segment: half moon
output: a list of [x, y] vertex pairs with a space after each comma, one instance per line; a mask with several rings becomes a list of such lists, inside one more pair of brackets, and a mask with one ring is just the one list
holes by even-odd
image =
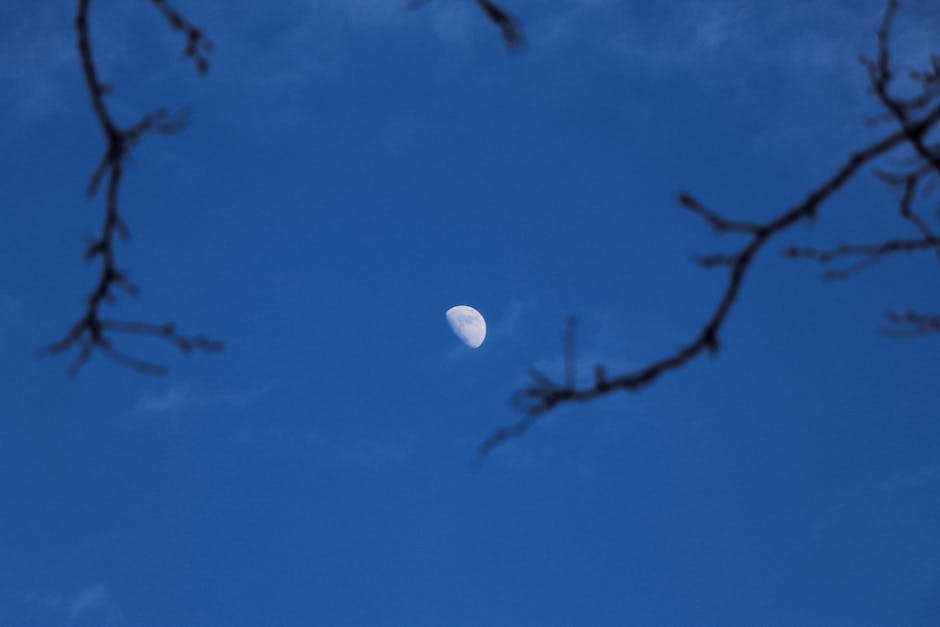
[[475, 349], [482, 345], [486, 335], [486, 324], [482, 315], [472, 307], [464, 305], [458, 305], [447, 310], [445, 315], [451, 328], [458, 338], [468, 346]]

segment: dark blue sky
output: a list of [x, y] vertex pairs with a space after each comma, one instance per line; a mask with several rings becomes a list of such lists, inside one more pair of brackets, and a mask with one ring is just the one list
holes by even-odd
[[[693, 336], [718, 298], [725, 277], [692, 264], [692, 256], [734, 247], [674, 203], [683, 188], [730, 215], [757, 221], [780, 212], [829, 175], [851, 151], [885, 131], [864, 124], [876, 108], [855, 55], [871, 51], [882, 2], [614, 1], [506, 2], [524, 21], [530, 46], [511, 56], [472, 2], [440, 0], [415, 13], [390, 0], [179, 3], [216, 43], [210, 75], [202, 80], [178, 56], [182, 44], [147, 3], [93, 2], [93, 32], [104, 77], [117, 88], [108, 101], [127, 123], [159, 105], [192, 105], [192, 124], [181, 136], [148, 138], [135, 153], [121, 196], [134, 239], [118, 251], [143, 293], [120, 303], [120, 316], [178, 324], [226, 340], [224, 355], [183, 358], [157, 342], [127, 339], [127, 350], [171, 365], [167, 378], [146, 378], [97, 357], [72, 381], [64, 359], [36, 359], [33, 352], [73, 324], [97, 271], [80, 261], [84, 237], [100, 228], [102, 202], [81, 197], [102, 146], [74, 52], [73, 2], [5, 1], [0, 8], [0, 203], [4, 217], [0, 245], [0, 626], [514, 625], [936, 625], [940, 619], [940, 427], [937, 402], [940, 338], [894, 341], [876, 334], [887, 309], [940, 311], [940, 268], [928, 254], [890, 260], [845, 283], [823, 282], [817, 266], [780, 259], [782, 247], [917, 236], [896, 214], [895, 198], [866, 172], [828, 206], [815, 226], [794, 228], [758, 259], [715, 358], [703, 358], [642, 392], [559, 410], [472, 472], [474, 449], [492, 429], [518, 418], [506, 403], [530, 364], [559, 375], [564, 319], [578, 314], [582, 372], [600, 360], [619, 373], [670, 352]], [[940, 11], [932, 2], [913, 0], [900, 15], [898, 47], [902, 59], [923, 62], [940, 37]], [[486, 315], [490, 334], [479, 351], [462, 347], [446, 326], [444, 310], [469, 303]]]

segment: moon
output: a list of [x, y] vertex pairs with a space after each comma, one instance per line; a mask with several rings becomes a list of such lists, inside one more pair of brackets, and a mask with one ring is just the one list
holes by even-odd
[[486, 325], [485, 320], [478, 310], [466, 305], [458, 305], [447, 310], [445, 315], [450, 327], [460, 340], [468, 346], [475, 349], [483, 344], [486, 334]]

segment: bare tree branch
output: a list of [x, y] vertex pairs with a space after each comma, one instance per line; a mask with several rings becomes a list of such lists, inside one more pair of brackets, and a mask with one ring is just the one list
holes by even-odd
[[887, 256], [896, 253], [929, 250], [935, 250], [940, 243], [940, 238], [929, 236], [921, 239], [891, 240], [874, 244], [841, 244], [834, 249], [824, 250], [809, 248], [789, 247], [782, 252], [785, 257], [793, 259], [811, 259], [825, 265], [837, 260], [849, 257], [863, 258], [847, 267], [828, 271], [822, 276], [828, 279], [843, 279], [869, 266]]
[[183, 33], [186, 39], [186, 46], [183, 52], [184, 56], [192, 60], [200, 74], [205, 74], [209, 68], [209, 63], [206, 55], [213, 50], [213, 44], [208, 40], [203, 32], [172, 7], [164, 0], [151, 0], [152, 4], [164, 15], [172, 28]]
[[[746, 242], [735, 252], [699, 257], [699, 263], [707, 267], [728, 267], [727, 282], [715, 308], [696, 335], [678, 349], [640, 369], [610, 378], [602, 366], [596, 367], [594, 383], [582, 386], [568, 380], [562, 385], [533, 376], [535, 384], [518, 392], [513, 398], [526, 400], [527, 404], [521, 406], [524, 416], [512, 425], [496, 430], [478, 446], [478, 459], [482, 460], [501, 445], [524, 434], [548, 412], [566, 404], [590, 401], [616, 391], [632, 392], [646, 387], [664, 375], [687, 364], [703, 353], [717, 353], [720, 347], [719, 337], [732, 309], [738, 300], [746, 277], [758, 253], [772, 240], [798, 223], [814, 219], [822, 206], [866, 166], [901, 146], [911, 146], [924, 165], [916, 171], [892, 183], [902, 188], [901, 216], [916, 226], [923, 237], [918, 240], [895, 240], [873, 245], [842, 245], [831, 251], [791, 248], [786, 253], [789, 257], [813, 259], [825, 263], [845, 257], [862, 256], [862, 264], [869, 264], [895, 252], [940, 249], [937, 238], [912, 208], [914, 193], [928, 171], [940, 172], [940, 156], [935, 146], [927, 146], [926, 137], [940, 120], [940, 107], [932, 97], [940, 93], [936, 86], [940, 79], [940, 59], [933, 57], [931, 70], [915, 77], [924, 87], [924, 94], [904, 102], [892, 97], [889, 90], [891, 80], [889, 47], [891, 22], [897, 9], [897, 0], [889, 0], [883, 23], [878, 32], [879, 51], [877, 62], [866, 61], [874, 92], [901, 129], [851, 154], [847, 161], [798, 203], [763, 224], [730, 220], [710, 209], [685, 191], [678, 196], [679, 204], [702, 218], [718, 232], [746, 236]], [[914, 314], [903, 316], [891, 314], [888, 321], [919, 334], [940, 330], [940, 318]]]
[[917, 337], [929, 334], [940, 333], [940, 315], [927, 315], [911, 311], [903, 315], [894, 312], [890, 312], [885, 316], [892, 327], [882, 329], [880, 334], [890, 337]]
[[[87, 194], [92, 197], [103, 183], [105, 187], [105, 217], [100, 236], [90, 243], [84, 254], [86, 260], [101, 259], [101, 271], [97, 283], [88, 297], [85, 312], [62, 339], [40, 350], [40, 354], [57, 355], [76, 348], [77, 353], [69, 368], [70, 375], [75, 375], [97, 350], [117, 363], [151, 375], [163, 374], [166, 369], [162, 366], [128, 356], [116, 348], [108, 332], [113, 331], [156, 337], [175, 345], [186, 354], [194, 349], [216, 352], [222, 349], [221, 343], [208, 340], [201, 335], [189, 337], [178, 334], [172, 324], [159, 326], [136, 322], [105, 321], [101, 317], [101, 306], [116, 301], [115, 290], [120, 288], [131, 295], [139, 291], [116, 262], [115, 235], [127, 240], [129, 232], [120, 211], [119, 194], [124, 171], [131, 149], [148, 133], [166, 134], [178, 132], [186, 125], [188, 111], [172, 114], [163, 109], [144, 116], [136, 124], [123, 128], [116, 122], [105, 100], [111, 88], [100, 80], [92, 49], [88, 17], [91, 0], [79, 0], [75, 24], [78, 36], [78, 47], [83, 73], [93, 108], [106, 142], [106, 150], [90, 179]], [[166, 17], [172, 27], [185, 34], [187, 42], [184, 54], [193, 61], [200, 73], [208, 71], [208, 61], [204, 55], [211, 49], [211, 44], [202, 33], [163, 0], [151, 0], [152, 4]]]
[[680, 205], [706, 220], [718, 233], [726, 232], [739, 233], [757, 233], [763, 229], [764, 226], [754, 223], [735, 221], [724, 218], [715, 212], [707, 208], [697, 199], [687, 192], [681, 192], [678, 197], [678, 201]]
[[[872, 89], [884, 106], [905, 132], [909, 143], [924, 160], [940, 173], [940, 153], [933, 147], [926, 146], [923, 133], [915, 133], [909, 122], [912, 111], [922, 107], [931, 102], [936, 93], [936, 77], [930, 72], [922, 74], [926, 78], [933, 77], [933, 88], [930, 79], [923, 83], [924, 91], [919, 97], [907, 102], [891, 96], [890, 89], [894, 76], [891, 67], [890, 44], [891, 28], [899, 7], [899, 0], [888, 0], [887, 7], [880, 27], [877, 32], [878, 46], [877, 61], [862, 56], [861, 61], [868, 69], [871, 81]], [[934, 56], [932, 60], [936, 71], [937, 60]], [[911, 106], [911, 102], [918, 106]]]
[[[491, 0], [475, 0], [490, 21], [500, 29], [507, 48], [511, 51], [521, 49], [526, 42], [519, 20], [511, 13], [502, 8]], [[410, 0], [407, 6], [411, 9], [418, 9], [428, 4], [431, 0]]]
[[481, 7], [489, 19], [500, 28], [507, 47], [511, 50], [521, 48], [525, 43], [525, 38], [522, 32], [520, 23], [517, 18], [510, 13], [501, 8], [490, 0], [477, 0], [478, 5]]

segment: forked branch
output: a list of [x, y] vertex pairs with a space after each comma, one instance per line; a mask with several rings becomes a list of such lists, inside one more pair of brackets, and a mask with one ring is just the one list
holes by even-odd
[[[533, 384], [517, 393], [513, 399], [526, 402], [520, 406], [524, 416], [512, 425], [496, 430], [478, 446], [479, 459], [483, 459], [499, 446], [524, 434], [547, 413], [563, 405], [590, 401], [617, 391], [632, 392], [646, 387], [664, 375], [689, 363], [704, 353], [717, 353], [720, 348], [720, 336], [758, 254], [771, 242], [797, 224], [814, 219], [824, 204], [864, 168], [878, 159], [903, 146], [911, 147], [919, 162], [912, 172], [886, 182], [901, 189], [900, 215], [918, 229], [921, 238], [914, 240], [895, 240], [869, 245], [842, 245], [830, 251], [819, 251], [803, 248], [790, 248], [786, 253], [788, 257], [814, 259], [823, 263], [852, 257], [867, 265], [893, 253], [934, 250], [940, 255], [940, 241], [923, 219], [913, 211], [913, 200], [919, 185], [929, 175], [940, 173], [940, 151], [927, 143], [927, 137], [940, 121], [940, 107], [936, 97], [940, 92], [940, 58], [933, 56], [931, 69], [915, 75], [924, 92], [907, 101], [892, 97], [889, 46], [891, 25], [898, 3], [890, 0], [878, 35], [879, 51], [877, 61], [866, 61], [874, 93], [900, 129], [854, 153], [833, 173], [807, 194], [803, 200], [763, 224], [728, 218], [710, 209], [690, 194], [684, 192], [677, 197], [680, 205], [705, 220], [717, 232], [744, 237], [744, 242], [736, 251], [700, 257], [698, 262], [705, 267], [727, 269], [726, 283], [715, 307], [699, 330], [680, 348], [637, 370], [613, 377], [608, 376], [603, 365], [596, 365], [594, 382], [580, 386], [568, 377], [562, 385], [540, 373], [532, 372]], [[940, 317], [911, 313], [904, 315], [888, 314], [894, 335], [940, 332]]]
[[[99, 277], [87, 299], [85, 311], [62, 339], [40, 350], [41, 354], [56, 355], [75, 350], [76, 354], [69, 367], [70, 374], [75, 375], [97, 351], [118, 363], [146, 374], [159, 375], [167, 371], [163, 366], [127, 355], [116, 347], [112, 337], [113, 332], [128, 333], [159, 338], [175, 346], [185, 353], [195, 350], [214, 352], [222, 350], [222, 344], [199, 335], [187, 336], [178, 333], [173, 324], [154, 325], [141, 322], [106, 320], [101, 317], [102, 305], [116, 301], [118, 289], [134, 296], [139, 290], [116, 261], [116, 238], [128, 239], [129, 231], [120, 209], [119, 195], [125, 167], [132, 148], [148, 134], [169, 134], [179, 132], [186, 124], [188, 112], [170, 113], [163, 108], [144, 116], [135, 124], [123, 128], [118, 124], [105, 100], [111, 88], [101, 80], [94, 58], [89, 30], [89, 11], [91, 0], [79, 0], [75, 22], [78, 38], [78, 47], [83, 73], [93, 109], [105, 140], [105, 151], [89, 182], [87, 196], [92, 197], [103, 184], [105, 188], [105, 216], [99, 236], [90, 243], [84, 254], [86, 260], [99, 260], [101, 265]], [[186, 36], [185, 56], [192, 60], [201, 74], [208, 70], [207, 54], [212, 46], [203, 33], [163, 0], [151, 0], [152, 4], [166, 17], [171, 26]]]

